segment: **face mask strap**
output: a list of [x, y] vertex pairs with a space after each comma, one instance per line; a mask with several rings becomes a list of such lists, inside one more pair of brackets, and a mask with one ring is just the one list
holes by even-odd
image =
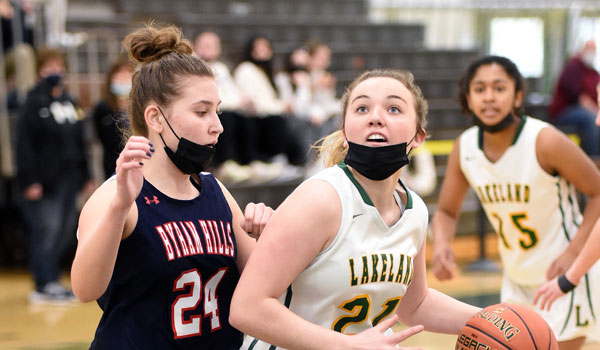
[[[419, 132], [423, 130], [424, 129], [419, 128], [413, 137], [408, 143], [407, 141], [407, 146], [415, 140], [416, 136]], [[407, 157], [412, 152], [413, 148], [412, 146], [411, 148], [407, 153]]]
[[[175, 132], [168, 121], [168, 120], [160, 107], [161, 106], [156, 105], [156, 106], [159, 110], [163, 116], [163, 117], [167, 123], [167, 124], [172, 132], [177, 138], [179, 140], [180, 138]], [[162, 140], [162, 137], [159, 133], [159, 135], [161, 138]], [[164, 140], [163, 138], [163, 142], [164, 144]]]

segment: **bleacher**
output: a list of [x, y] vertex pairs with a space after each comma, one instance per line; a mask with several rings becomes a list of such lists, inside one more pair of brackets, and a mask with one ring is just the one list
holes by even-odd
[[[202, 30], [211, 29], [221, 36], [223, 43], [223, 55], [233, 64], [237, 62], [243, 46], [249, 36], [259, 34], [272, 40], [276, 63], [280, 64], [287, 53], [309, 40], [320, 40], [332, 48], [331, 71], [338, 80], [338, 94], [362, 70], [383, 67], [403, 68], [412, 71], [430, 104], [428, 132], [431, 140], [452, 140], [471, 123], [468, 117], [461, 115], [456, 100], [458, 78], [470, 60], [478, 55], [478, 51], [448, 50], [431, 50], [424, 47], [424, 27], [416, 24], [388, 23], [370, 23], [366, 0], [205, 0], [201, 1], [183, 0], [162, 1], [124, 0], [105, 3], [100, 7], [91, 0], [73, 0], [69, 2], [70, 12], [67, 29], [71, 32], [85, 31], [90, 35], [87, 43], [73, 50], [69, 55], [74, 80], [80, 87], [78, 97], [88, 108], [98, 95], [97, 90], [112, 59], [119, 51], [121, 38], [132, 29], [153, 18], [160, 23], [173, 23], [181, 27], [189, 39]], [[248, 184], [228, 186], [242, 208], [248, 200], [263, 201], [275, 208], [299, 182], [295, 181], [290, 183], [252, 185]], [[463, 207], [464, 212], [459, 223], [459, 234], [477, 233], [479, 204], [471, 192]], [[443, 152], [435, 156], [439, 186], [434, 193], [425, 199], [432, 213], [435, 209], [435, 204], [444, 172], [447, 155]]]

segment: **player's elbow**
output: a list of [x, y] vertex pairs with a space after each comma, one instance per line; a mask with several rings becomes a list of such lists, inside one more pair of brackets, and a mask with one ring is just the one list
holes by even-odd
[[72, 289], [73, 293], [78, 300], [83, 303], [85, 303], [97, 300], [102, 294], [90, 289], [90, 288], [81, 287], [80, 284], [72, 283]]
[[93, 294], [88, 291], [85, 290], [85, 288], [81, 288], [76, 284], [72, 284], [72, 289], [73, 293], [78, 300], [83, 303], [85, 303], [93, 301], [97, 299]]
[[230, 324], [237, 329], [243, 332], [246, 332], [245, 324], [244, 311], [240, 309], [239, 305], [233, 303], [233, 300], [231, 306], [230, 310], [229, 319]]
[[72, 273], [71, 276], [71, 285], [73, 293], [77, 299], [81, 302], [85, 303], [97, 300], [104, 292], [104, 290], [100, 290], [100, 288], [94, 288], [93, 283], [87, 282], [80, 280], [77, 276]]
[[248, 303], [244, 301], [244, 297], [242, 296], [236, 291], [233, 296], [230, 309], [229, 320], [230, 324], [237, 329], [245, 333], [250, 332], [249, 327], [252, 321], [252, 313], [249, 309], [249, 305], [251, 305], [251, 302]]

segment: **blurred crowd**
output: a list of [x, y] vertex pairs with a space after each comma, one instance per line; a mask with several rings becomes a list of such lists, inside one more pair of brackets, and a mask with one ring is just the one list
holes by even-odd
[[[69, 299], [73, 297], [71, 291], [62, 287], [59, 280], [61, 258], [73, 248], [79, 202], [86, 198], [106, 179], [114, 174], [116, 161], [124, 143], [123, 131], [128, 129], [127, 111], [132, 77], [135, 70], [125, 52], [114, 59], [102, 84], [102, 98], [86, 111], [68, 90], [69, 75], [65, 52], [69, 46], [80, 45], [85, 38], [75, 34], [64, 33], [64, 28], [40, 45], [36, 45], [27, 4], [0, 0], [6, 97], [4, 101], [8, 118], [1, 118], [4, 132], [0, 135], [2, 151], [2, 216], [11, 215], [13, 224], [17, 216], [28, 236], [26, 250], [35, 285], [31, 298]], [[215, 74], [221, 100], [220, 119], [225, 131], [220, 137], [210, 170], [223, 182], [229, 185], [238, 183], [253, 184], [303, 180], [324, 167], [312, 145], [337, 128], [340, 122], [340, 101], [336, 93], [337, 80], [329, 70], [332, 49], [324, 42], [312, 41], [291, 50], [280, 67], [275, 67], [270, 39], [260, 35], [249, 38], [237, 64], [222, 57], [221, 39], [214, 31], [204, 31], [192, 38], [194, 54], [209, 63]], [[405, 175], [408, 186], [425, 195], [433, 191], [436, 181], [433, 157], [425, 150], [414, 155], [415, 162]], [[92, 158], [94, 144], [101, 146], [101, 159]], [[14, 227], [3, 232], [3, 237], [16, 231]]]
[[[82, 44], [86, 36], [64, 33], [64, 23], [51, 23], [44, 44], [36, 44], [32, 27], [33, 15], [27, 1], [19, 2], [0, 0], [3, 70], [6, 95], [2, 105], [10, 118], [0, 118], [0, 143], [2, 171], [0, 191], [0, 204], [3, 216], [10, 212], [4, 209], [15, 202], [28, 235], [30, 263], [36, 286], [33, 296], [50, 293], [67, 298], [73, 295], [58, 283], [60, 259], [73, 243], [79, 199], [89, 196], [100, 183], [114, 174], [116, 160], [124, 144], [123, 133], [128, 127], [127, 109], [134, 70], [125, 52], [114, 59], [102, 84], [102, 98], [86, 111], [68, 91], [68, 73], [64, 49], [69, 46]], [[273, 49], [269, 38], [260, 35], [249, 37], [238, 62], [222, 56], [222, 44], [217, 32], [203, 31], [192, 38], [194, 54], [208, 62], [215, 74], [221, 100], [219, 117], [225, 131], [220, 136], [210, 170], [226, 185], [301, 181], [324, 167], [312, 145], [339, 127], [341, 104], [336, 92], [337, 80], [330, 70], [332, 50], [324, 41], [312, 40], [291, 50], [279, 67], [275, 67]], [[596, 47], [588, 42], [567, 64], [556, 88], [549, 112], [556, 125], [574, 125], [582, 141], [582, 147], [590, 156], [599, 154], [598, 129], [593, 125], [596, 106], [596, 90], [600, 77], [591, 64]], [[432, 154], [423, 146], [411, 155], [411, 163], [402, 174], [403, 182], [422, 196], [428, 196], [435, 190], [437, 175]], [[96, 143], [102, 147], [101, 159], [92, 159], [91, 147]], [[58, 12], [65, 1], [54, 1]]]

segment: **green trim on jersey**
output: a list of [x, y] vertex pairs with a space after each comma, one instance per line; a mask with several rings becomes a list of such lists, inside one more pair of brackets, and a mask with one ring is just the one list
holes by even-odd
[[[344, 172], [360, 193], [361, 197], [365, 203], [370, 206], [375, 207], [372, 201], [364, 189], [356, 179], [347, 166], [344, 161], [337, 164]], [[403, 184], [401, 180], [398, 180], [399, 183], [402, 187], [407, 195], [407, 201], [405, 209], [412, 209], [413, 201], [410, 192], [407, 187]]]
[[559, 201], [558, 201], [560, 213], [562, 218], [561, 223], [562, 221], [561, 225], [563, 229], [563, 231], [568, 242], [572, 242], [570, 237], [566, 226], [565, 213], [562, 204], [562, 200], [560, 182], [559, 180], [556, 184], [557, 188], [557, 192]]
[[592, 316], [595, 322], [596, 322], [596, 318], [592, 302], [591, 294], [589, 280], [587, 272], [584, 276], [585, 278], [586, 290], [587, 294], [588, 302]]
[[[512, 142], [511, 141], [511, 146], [515, 144], [517, 141], [525, 125], [525, 124], [527, 117], [526, 115], [523, 115], [519, 124], [516, 132]], [[483, 131], [480, 127], [478, 130], [478, 145], [479, 149], [483, 150]]]
[[527, 116], [523, 115], [522, 117], [521, 115], [521, 120], [518, 127], [511, 145], [514, 145], [517, 141], [524, 127], [526, 120]]
[[370, 198], [364, 189], [356, 179], [353, 175], [350, 170], [347, 166], [344, 161], [343, 161], [338, 164], [338, 165], [344, 172], [360, 193], [361, 197], [366, 204], [370, 206], [374, 206], [374, 205]]
[[565, 322], [561, 331], [560, 332], [561, 335], [565, 330], [567, 326], [573, 310], [574, 304], [574, 296], [575, 294], [573, 290], [569, 292], [570, 296], [570, 303], [569, 308]]
[[401, 180], [399, 180], [399, 184], [402, 186], [404, 190], [407, 195], [407, 201], [405, 209], [412, 209], [412, 204], [413, 206], [412, 199], [412, 198], [408, 188], [403, 184]]
[[[584, 276], [588, 304], [590, 308], [591, 314], [595, 322], [596, 318], [592, 302], [590, 287], [589, 280], [587, 272]], [[568, 324], [569, 320], [571, 316], [574, 305], [574, 298], [575, 294], [574, 290], [569, 292], [571, 296], [571, 299], [568, 314], [567, 312], [567, 317], [560, 333], [561, 334], [564, 332]]]
[[[575, 211], [576, 206], [575, 208], [574, 198], [573, 198], [575, 193], [574, 191], [570, 191], [568, 192], [572, 194], [569, 194], [568, 198], [569, 204], [571, 205], [572, 211], [573, 223], [578, 229], [580, 226], [580, 222], [579, 224], [576, 220], [577, 215]], [[573, 185], [571, 183], [567, 182], [567, 186], [571, 189], [573, 188]]]

